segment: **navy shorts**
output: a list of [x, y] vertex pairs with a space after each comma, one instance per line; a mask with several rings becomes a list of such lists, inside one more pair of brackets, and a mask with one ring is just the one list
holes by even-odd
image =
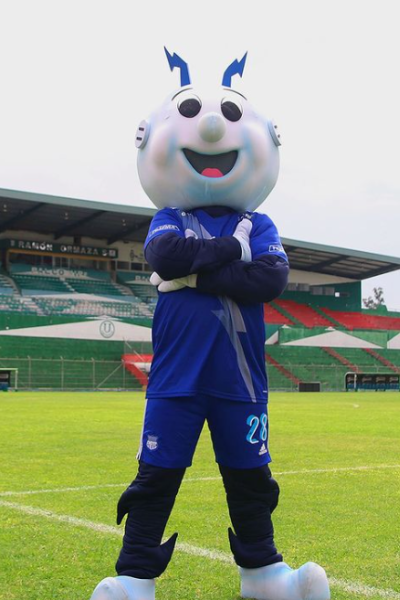
[[211, 436], [217, 464], [238, 469], [256, 468], [272, 461], [268, 449], [268, 419], [266, 402], [256, 403], [240, 402], [203, 395], [192, 397], [157, 399], [147, 399], [144, 422], [138, 458], [151, 465], [167, 468], [183, 468], [191, 465], [195, 449], [205, 421], [207, 421]]

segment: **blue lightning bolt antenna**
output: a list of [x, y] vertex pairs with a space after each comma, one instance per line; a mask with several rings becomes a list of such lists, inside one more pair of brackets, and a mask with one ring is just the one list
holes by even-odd
[[180, 70], [181, 82], [181, 87], [185, 86], [190, 85], [191, 82], [189, 73], [188, 64], [179, 56], [175, 52], [172, 56], [169, 52], [165, 46], [164, 49], [167, 57], [171, 72], [176, 67]]
[[229, 66], [228, 66], [224, 73], [222, 81], [222, 86], [227, 87], [231, 87], [231, 80], [234, 75], [238, 74], [241, 78], [242, 76], [247, 56], [247, 51], [239, 62], [236, 58]]

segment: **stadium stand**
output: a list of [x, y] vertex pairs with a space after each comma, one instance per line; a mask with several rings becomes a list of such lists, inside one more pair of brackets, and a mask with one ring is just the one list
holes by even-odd
[[266, 361], [268, 362], [276, 368], [281, 374], [292, 382], [297, 385], [302, 381], [289, 370], [281, 364], [274, 358], [268, 353], [266, 353]]
[[342, 354], [336, 350], [332, 348], [327, 347], [323, 347], [322, 350], [324, 351], [335, 359], [340, 363], [345, 366], [348, 370], [357, 373], [360, 371], [359, 367], [348, 359], [347, 357], [343, 355], [343, 349], [341, 349]]
[[0, 268], [0, 296], [11, 295], [15, 294], [15, 290], [12, 285], [12, 280], [8, 277], [6, 275], [4, 271]]
[[[391, 370], [399, 374], [400, 370], [400, 369], [387, 358], [382, 355], [382, 351], [380, 354], [374, 350], [369, 348], [364, 349], [364, 351], [375, 359], [375, 362], [378, 367], [378, 363], [380, 363], [387, 367]], [[393, 350], [392, 353], [393, 355]]]
[[336, 311], [326, 308], [321, 307], [321, 310], [329, 316], [333, 318], [345, 328], [350, 330], [357, 329], [364, 329], [369, 330], [373, 329], [390, 330], [400, 330], [400, 317], [384, 316], [378, 316], [366, 311], [354, 312], [348, 312]]
[[13, 295], [8, 294], [6, 295], [0, 295], [0, 311], [8, 313], [10, 312], [14, 313], [35, 314], [40, 314], [39, 310], [32, 298], [20, 298], [13, 294]]
[[320, 313], [315, 310], [312, 306], [298, 303], [292, 300], [279, 299], [275, 301], [275, 305], [276, 305], [283, 309], [301, 324], [307, 327], [313, 328], [314, 327], [328, 327], [332, 326], [332, 322], [330, 321]]
[[298, 385], [290, 379], [285, 376], [281, 372], [274, 364], [267, 360], [267, 370], [268, 374], [269, 388], [280, 391], [297, 390]]
[[[154, 210], [4, 190], [0, 190], [5, 216], [0, 225], [0, 366], [18, 366], [23, 386], [69, 389], [141, 388], [145, 383], [152, 350], [148, 333], [158, 298], [157, 289], [151, 285], [143, 254], [143, 245]], [[400, 373], [400, 313], [361, 310], [361, 283], [363, 279], [399, 269], [400, 259], [282, 238], [291, 266], [291, 282], [282, 297], [264, 307], [268, 375], [272, 389], [297, 390], [300, 383], [321, 382], [321, 390], [343, 390], [346, 372]], [[77, 339], [73, 337], [82, 324], [92, 323], [90, 339]], [[132, 332], [128, 338], [113, 336], [119, 322]], [[69, 333], [59, 337], [50, 332], [51, 326], [65, 325]], [[33, 331], [30, 335], [18, 336], [18, 328]], [[329, 348], [318, 341], [332, 340]], [[140, 343], [135, 331], [142, 335]]]
[[125, 369], [127, 369], [138, 381], [142, 387], [146, 387], [148, 382], [148, 377], [143, 367], [138, 366], [143, 364], [143, 357], [137, 354], [124, 354], [122, 357], [122, 361]]
[[384, 359], [385, 359], [398, 370], [399, 373], [400, 369], [400, 350], [395, 350], [385, 349], [381, 348], [383, 349], [379, 349], [379, 355]]
[[[109, 273], [101, 271], [89, 270], [79, 270], [80, 277], [64, 277], [60, 275], [54, 275], [50, 269], [47, 273], [37, 272], [29, 265], [19, 263], [15, 265], [11, 265], [9, 274], [3, 268], [0, 274], [0, 311], [23, 312], [41, 315], [57, 315], [55, 314], [98, 316], [106, 314], [117, 317], [141, 317], [148, 318], [153, 315], [157, 297], [157, 291], [149, 282], [149, 278], [145, 281], [131, 287], [112, 281]], [[123, 281], [123, 274], [118, 274], [119, 278]], [[135, 289], [139, 290], [138, 295], [134, 293]]]
[[[268, 376], [274, 378], [271, 382], [274, 389], [289, 390], [297, 389], [299, 381], [306, 382], [313, 382], [317, 381], [321, 382], [321, 389], [325, 391], [333, 389], [343, 389], [344, 383], [344, 376], [349, 369], [331, 356], [324, 352], [322, 348], [300, 347], [292, 347], [275, 345], [268, 348], [267, 359], [267, 366]], [[282, 374], [275, 366], [275, 362], [284, 365], [285, 369], [293, 375], [296, 381]], [[271, 368], [271, 359], [274, 361]]]
[[158, 298], [157, 288], [150, 283], [150, 274], [144, 275], [143, 272], [127, 272], [118, 272], [117, 276], [119, 281], [126, 287], [129, 288], [134, 295], [139, 298], [151, 308], [153, 312]]
[[293, 321], [276, 309], [272, 303], [264, 304], [264, 319], [266, 323], [272, 324], [291, 325], [295, 325], [294, 321]]
[[132, 296], [132, 291], [125, 287], [112, 281], [109, 273], [91, 270], [79, 270], [80, 276], [73, 277], [69, 276], [65, 277], [61, 274], [54, 274], [58, 272], [50, 270], [47, 273], [40, 270], [35, 271], [30, 265], [19, 264], [15, 265], [11, 265], [10, 272], [15, 282], [22, 294], [29, 295], [33, 295], [43, 293], [81, 293], [105, 296]]
[[76, 294], [75, 297], [62, 298], [46, 297], [35, 297], [35, 303], [43, 315], [100, 316], [107, 315], [113, 317], [137, 317], [150, 318], [153, 314], [153, 309], [138, 299], [133, 297], [129, 301], [109, 301], [97, 299], [97, 297], [83, 294]]
[[126, 296], [132, 296], [132, 292], [121, 286], [111, 281], [103, 281], [94, 279], [82, 280], [70, 278], [66, 278], [65, 282], [72, 288], [74, 292], [102, 296], [117, 296], [121, 297]]

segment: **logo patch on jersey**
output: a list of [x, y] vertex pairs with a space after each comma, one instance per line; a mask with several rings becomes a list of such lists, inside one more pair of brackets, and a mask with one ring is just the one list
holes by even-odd
[[276, 244], [273, 244], [269, 245], [269, 252], [271, 253], [276, 252], [280, 252], [285, 254], [285, 251], [282, 245]]
[[156, 228], [150, 232], [150, 236], [160, 231], [169, 231], [167, 230], [179, 231], [179, 227], [175, 225], [171, 224], [164, 224], [166, 225], [161, 225]]
[[146, 444], [147, 448], [152, 451], [156, 450], [158, 447], [158, 437], [156, 436], [150, 436], [149, 434]]
[[268, 451], [264, 443], [263, 443], [260, 449], [258, 454], [261, 456], [262, 455], [266, 454]]
[[239, 216], [238, 221], [240, 222], [245, 219], [252, 220], [254, 216], [254, 214], [249, 212], [246, 212]]

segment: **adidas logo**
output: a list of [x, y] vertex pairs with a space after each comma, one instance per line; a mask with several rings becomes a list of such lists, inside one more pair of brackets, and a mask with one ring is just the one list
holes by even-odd
[[258, 454], [261, 456], [262, 455], [267, 453], [268, 451], [264, 443], [263, 443], [260, 449]]

